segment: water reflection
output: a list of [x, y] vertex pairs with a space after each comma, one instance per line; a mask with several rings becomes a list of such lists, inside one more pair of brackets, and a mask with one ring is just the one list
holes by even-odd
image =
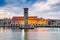
[[[60, 40], [59, 36], [60, 38], [60, 28], [37, 28], [33, 30], [29, 30], [28, 35], [28, 40]], [[6, 28], [2, 28], [1, 26], [0, 31], [0, 40], [22, 40], [22, 34], [20, 29], [16, 29]]]
[[30, 32], [29, 35], [29, 40], [60, 40], [59, 36], [60, 38], [60, 36], [59, 32], [60, 33], [59, 31], [58, 33], [59, 29], [60, 28], [37, 28], [39, 29], [35, 32]]

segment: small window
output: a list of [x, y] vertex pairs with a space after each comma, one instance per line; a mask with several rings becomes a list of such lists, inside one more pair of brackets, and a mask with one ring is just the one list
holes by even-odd
[[26, 11], [25, 13], [27, 13]]

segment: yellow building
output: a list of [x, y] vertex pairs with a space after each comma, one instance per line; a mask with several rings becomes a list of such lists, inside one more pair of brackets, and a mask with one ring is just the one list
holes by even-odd
[[44, 19], [41, 17], [42, 18], [38, 18], [38, 23], [36, 24], [45, 24], [43, 25], [48, 24], [48, 20]]
[[[45, 19], [41, 18], [37, 18], [37, 16], [29, 16], [28, 19], [28, 24], [48, 24], [48, 21]], [[22, 16], [14, 16], [12, 19], [13, 21], [18, 22], [21, 24], [24, 24], [24, 17]]]

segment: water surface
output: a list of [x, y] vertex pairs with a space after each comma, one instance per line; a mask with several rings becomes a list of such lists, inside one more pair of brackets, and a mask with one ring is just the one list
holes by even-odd
[[[28, 40], [60, 40], [60, 28], [39, 28], [41, 29], [37, 29], [37, 31], [32, 32], [28, 32]], [[7, 29], [0, 28], [0, 40], [22, 40], [22, 34], [21, 30], [17, 30]]]

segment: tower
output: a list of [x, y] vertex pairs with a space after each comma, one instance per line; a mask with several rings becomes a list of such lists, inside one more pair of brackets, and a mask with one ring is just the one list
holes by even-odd
[[24, 25], [27, 25], [28, 23], [28, 8], [24, 8]]

